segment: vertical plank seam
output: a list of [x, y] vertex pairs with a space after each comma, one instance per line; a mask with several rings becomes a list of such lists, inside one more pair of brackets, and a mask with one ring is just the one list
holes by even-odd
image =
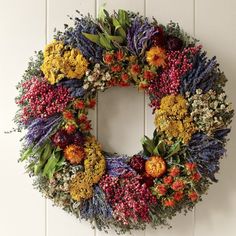
[[[45, 44], [47, 44], [48, 38], [48, 0], [45, 0], [44, 5], [45, 3]], [[45, 224], [44, 222], [45, 226], [45, 236], [48, 236], [48, 203], [46, 197], [45, 199], [45, 218], [44, 220]]]
[[[196, 11], [195, 13], [196, 9], [196, 0], [193, 0], [193, 34], [195, 38], [196, 36], [196, 25], [195, 27], [196, 21]], [[196, 219], [196, 206], [194, 206], [193, 213], [193, 231], [192, 235], [195, 236]]]

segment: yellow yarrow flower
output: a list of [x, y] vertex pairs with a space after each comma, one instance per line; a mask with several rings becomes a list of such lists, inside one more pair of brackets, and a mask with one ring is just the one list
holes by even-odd
[[188, 143], [190, 140], [192, 136], [192, 134], [196, 132], [197, 130], [192, 120], [192, 119], [188, 113], [188, 108], [187, 101], [180, 95], [169, 95], [161, 99], [160, 109], [155, 110], [155, 124], [157, 129], [162, 132], [165, 133], [168, 138], [171, 139], [175, 138], [176, 139], [181, 138], [184, 143]]
[[41, 69], [43, 72], [47, 80], [52, 84], [54, 84], [58, 82], [65, 77], [69, 79], [77, 78], [78, 79], [82, 78], [86, 71], [88, 66], [88, 61], [84, 58], [79, 49], [73, 48], [69, 46], [65, 46], [62, 42], [54, 40], [54, 41], [47, 45], [44, 51], [44, 61], [41, 67]]
[[105, 158], [102, 154], [102, 151], [101, 146], [97, 141], [94, 136], [91, 136], [86, 139], [84, 151], [85, 151], [84, 170], [84, 172], [81, 172], [77, 173], [75, 177], [71, 179], [70, 188], [70, 194], [73, 200], [80, 201], [84, 199], [88, 199], [92, 197], [93, 193], [93, 189], [92, 186], [97, 183], [98, 183], [101, 178], [105, 172], [106, 165]]

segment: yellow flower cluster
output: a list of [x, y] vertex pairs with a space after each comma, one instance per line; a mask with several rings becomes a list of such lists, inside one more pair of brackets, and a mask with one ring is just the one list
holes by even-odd
[[70, 185], [70, 194], [73, 200], [80, 201], [84, 199], [88, 199], [92, 197], [93, 193], [93, 187], [92, 189], [93, 184], [96, 184], [101, 178], [105, 172], [106, 164], [104, 156], [103, 157], [101, 147], [100, 145], [96, 140], [94, 136], [90, 137], [88, 137], [85, 143], [85, 150], [86, 158], [84, 162], [84, 167], [85, 171], [84, 172], [80, 172], [73, 178], [72, 179]]
[[162, 97], [160, 108], [161, 109], [157, 109], [155, 113], [155, 124], [157, 129], [162, 132], [166, 134], [166, 135], [169, 139], [176, 138], [181, 138], [184, 143], [188, 143], [189, 142], [191, 138], [193, 133], [195, 133], [197, 129], [193, 123], [192, 119], [188, 113], [188, 108], [187, 101], [180, 95], [169, 95], [163, 98]]
[[88, 63], [79, 50], [68, 46], [64, 46], [62, 42], [54, 40], [53, 42], [47, 45], [44, 51], [44, 60], [41, 69], [43, 72], [46, 78], [51, 84], [55, 84], [56, 83], [65, 77], [69, 79], [75, 78], [80, 79], [85, 73], [87, 69]]

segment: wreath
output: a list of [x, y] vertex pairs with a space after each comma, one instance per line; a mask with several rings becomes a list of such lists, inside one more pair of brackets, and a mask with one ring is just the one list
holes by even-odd
[[[154, 227], [168, 224], [168, 220], [179, 212], [191, 210], [206, 192], [211, 184], [217, 181], [215, 175], [219, 170], [220, 159], [225, 155], [226, 136], [230, 131], [229, 127], [234, 113], [224, 91], [226, 80], [224, 73], [220, 69], [215, 57], [208, 59], [197, 40], [191, 37], [182, 30], [177, 23], [170, 22], [166, 26], [135, 13], [122, 10], [110, 14], [104, 9], [96, 20], [89, 15], [85, 16], [78, 12], [78, 17], [70, 19], [75, 23], [73, 27], [66, 25], [64, 31], [55, 32], [54, 40], [47, 45], [43, 52], [39, 51], [31, 60], [21, 82], [17, 86], [19, 93], [16, 102], [19, 108], [14, 119], [19, 131], [25, 130], [20, 160], [26, 162], [26, 170], [33, 179], [34, 186], [46, 197], [52, 200], [54, 204], [82, 219], [88, 220], [100, 230], [112, 228], [121, 233], [134, 229], [145, 229], [147, 223]], [[105, 152], [91, 132], [91, 122], [88, 118], [88, 110], [95, 108], [97, 92], [116, 86], [125, 87], [134, 86], [143, 91], [149, 96], [155, 119], [155, 129], [152, 138], [144, 136], [142, 140], [142, 150], [133, 156]]]

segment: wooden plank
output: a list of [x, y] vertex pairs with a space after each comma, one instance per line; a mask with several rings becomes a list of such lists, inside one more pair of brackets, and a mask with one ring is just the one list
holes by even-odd
[[[137, 153], [141, 148], [140, 140], [144, 133], [144, 96], [143, 92], [139, 92], [134, 88], [112, 88], [98, 95], [98, 138], [105, 150], [115, 152], [124, 153], [130, 155]], [[98, 7], [103, 5], [104, 2], [106, 3], [105, 7], [110, 13], [114, 10], [123, 9], [131, 10], [143, 14], [144, 4], [144, 0], [131, 0], [127, 2], [126, 0], [113, 1], [98, 1]], [[144, 236], [144, 231], [138, 231], [133, 233], [133, 235], [140, 236]], [[104, 236], [108, 234], [103, 232], [97, 232], [97, 236]], [[108, 235], [117, 235], [114, 231], [110, 230]], [[129, 233], [124, 235], [130, 235]]]
[[[194, 10], [193, 0], [189, 1], [190, 0], [182, 0], [178, 1], [178, 4], [172, 4], [175, 3], [171, 0], [146, 0], [146, 16], [152, 18], [150, 17], [155, 17], [159, 23], [166, 24], [171, 20], [179, 23], [182, 28], [187, 32], [193, 35], [194, 31], [193, 8]], [[162, 228], [155, 230], [149, 228], [147, 231], [145, 236], [151, 236], [158, 232], [160, 235], [171, 236], [187, 236], [192, 235], [194, 226], [194, 214], [195, 213], [191, 212], [186, 215], [188, 216], [180, 215], [176, 216], [170, 223], [173, 227], [172, 229]], [[146, 95], [146, 114], [145, 131], [146, 135], [151, 136], [155, 128], [153, 121], [154, 121], [154, 116], [152, 115], [152, 111], [148, 106], [149, 100]]]
[[10, 130], [13, 126], [12, 119], [17, 109], [13, 99], [17, 94], [15, 86], [20, 80], [27, 66], [28, 59], [33, 55], [35, 50], [39, 50], [44, 45], [45, 19], [45, 8], [44, 1], [38, 1], [24, 0], [20, 1], [14, 0], [9, 1], [1, 1], [0, 6], [0, 18], [1, 38], [0, 49], [1, 53], [0, 58], [1, 83], [0, 90], [0, 108], [1, 112], [0, 121], [0, 140], [1, 160], [0, 183], [1, 187], [0, 204], [1, 213], [0, 216], [0, 235], [13, 236], [18, 235], [33, 236], [43, 236], [45, 231], [45, 201], [37, 191], [32, 188], [32, 181], [25, 172], [24, 168], [24, 164], [16, 162], [19, 157], [20, 145], [19, 141], [23, 134], [12, 134], [6, 135], [3, 131]]
[[[195, 9], [196, 21], [195, 19], [196, 36], [201, 42], [207, 51], [209, 56], [216, 55], [222, 69], [228, 78], [228, 83], [226, 87], [226, 91], [229, 96], [229, 100], [235, 103], [236, 99], [235, 92], [236, 82], [235, 77], [236, 45], [235, 47], [236, 37], [236, 11], [236, 2], [233, 0], [222, 1], [218, 0], [211, 0], [205, 1], [201, 0], [197, 0]], [[235, 187], [236, 175], [235, 173], [236, 159], [234, 158], [236, 150], [235, 141], [236, 137], [236, 133], [234, 132], [230, 134], [230, 141], [227, 145], [228, 152], [227, 159], [222, 160], [220, 174], [218, 175], [219, 183], [211, 187], [209, 194], [205, 197], [203, 202], [198, 205], [196, 211], [195, 236], [207, 235], [209, 236], [236, 235], [236, 229], [235, 225], [236, 219], [236, 194]], [[236, 127], [235, 118], [232, 125], [232, 130], [234, 131]]]
[[[80, 1], [74, 0], [69, 1], [64, 0], [59, 2], [55, 0], [48, 0], [48, 37], [50, 41], [53, 37], [54, 28], [62, 30], [65, 23], [71, 23], [67, 15], [76, 16], [76, 10], [78, 10], [84, 14], [90, 13], [91, 15], [95, 14], [95, 0]], [[48, 203], [47, 218], [47, 225], [48, 227], [47, 232], [47, 236], [52, 236], [56, 235], [58, 236], [71, 235], [69, 236], [86, 235], [92, 236], [96, 233], [91, 227], [89, 223], [84, 221], [80, 222], [79, 220], [72, 216], [64, 212], [60, 209], [52, 206], [51, 202]], [[96, 118], [95, 116], [95, 112], [90, 112], [90, 119], [92, 119], [94, 127], [96, 131], [96, 126], [95, 122]]]

